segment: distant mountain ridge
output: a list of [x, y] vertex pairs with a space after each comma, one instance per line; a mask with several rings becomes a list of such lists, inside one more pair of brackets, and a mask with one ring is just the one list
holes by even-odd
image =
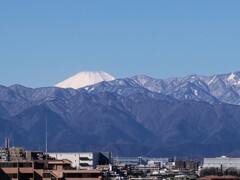
[[8, 87], [0, 86], [0, 144], [4, 145], [4, 136], [14, 140], [14, 146], [24, 146], [28, 149], [38, 150], [45, 149], [45, 123], [47, 117], [49, 130], [48, 134], [49, 144], [49, 151], [112, 151], [114, 155], [129, 156], [180, 156], [184, 157], [189, 156], [197, 159], [208, 156], [218, 156], [222, 155], [235, 156], [240, 156], [240, 126], [239, 85], [240, 72], [208, 77], [193, 75], [182, 78], [174, 78], [163, 80], [158, 80], [142, 75], [131, 78], [117, 79], [110, 81], [104, 81], [85, 87], [77, 89], [68, 88], [50, 87], [32, 89], [19, 85], [15, 85]]
[[156, 93], [168, 96], [178, 100], [189, 100], [202, 101], [207, 102], [213, 104], [223, 103], [239, 105], [240, 103], [240, 72], [233, 72], [235, 73], [224, 74], [207, 77], [206, 76], [192, 75], [184, 77], [178, 78], [160, 79], [156, 79], [143, 75], [135, 76], [131, 78], [119, 79], [114, 80], [110, 82], [101, 82], [97, 84], [92, 85], [85, 88], [88, 92], [102, 92], [107, 91], [111, 92], [116, 91], [117, 87], [133, 88], [148, 90], [152, 93]]
[[216, 103], [216, 100], [219, 100], [221, 102], [231, 104], [240, 104], [240, 72], [235, 72], [233, 73], [225, 74], [212, 76], [208, 77], [196, 75], [192, 75], [182, 78], [172, 78], [164, 80], [159, 80], [155, 79], [145, 76], [136, 76], [132, 78], [137, 82], [142, 85], [146, 88], [154, 92], [162, 93], [166, 95], [169, 95], [177, 99], [182, 100], [192, 100], [205, 101], [211, 103]]

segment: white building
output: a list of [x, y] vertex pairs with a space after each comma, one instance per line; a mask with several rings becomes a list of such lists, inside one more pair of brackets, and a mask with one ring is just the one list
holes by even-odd
[[212, 168], [210, 167], [218, 168], [224, 170], [226, 170], [228, 168], [233, 168], [240, 169], [240, 158], [231, 158], [224, 156], [220, 157], [212, 158], [204, 158], [203, 167], [204, 168]]
[[67, 159], [71, 161], [72, 163], [72, 167], [74, 167], [78, 169], [95, 169], [97, 165], [102, 165], [109, 164], [109, 163], [111, 160], [111, 153], [91, 152], [61, 152], [57, 153], [48, 153], [49, 156], [53, 158], [61, 160], [62, 159]]

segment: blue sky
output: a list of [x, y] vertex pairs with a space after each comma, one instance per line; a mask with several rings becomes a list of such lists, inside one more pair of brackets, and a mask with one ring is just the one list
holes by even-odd
[[240, 70], [240, 1], [236, 0], [35, 0], [0, 0], [0, 84], [7, 86], [14, 84], [20, 84], [31, 87], [51, 86], [81, 71], [96, 71], [103, 70], [118, 78], [129, 77], [140, 74], [144, 74], [156, 78], [163, 79], [171, 77], [184, 76], [192, 74], [207, 75], [221, 74]]

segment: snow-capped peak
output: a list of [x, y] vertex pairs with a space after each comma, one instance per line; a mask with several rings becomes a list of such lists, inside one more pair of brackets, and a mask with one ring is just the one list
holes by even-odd
[[77, 73], [77, 74], [55, 85], [56, 87], [67, 88], [72, 88], [76, 89], [84, 87], [98, 83], [104, 81], [111, 81], [115, 79], [114, 77], [107, 73], [102, 71], [97, 72], [85, 71], [83, 72]]
[[230, 81], [234, 80], [234, 79], [236, 75], [233, 73], [232, 73], [228, 76], [227, 80]]

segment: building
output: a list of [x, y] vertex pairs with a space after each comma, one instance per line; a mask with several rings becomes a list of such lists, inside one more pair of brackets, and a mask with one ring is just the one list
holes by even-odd
[[[86, 169], [84, 170], [80, 170], [72, 167], [72, 161], [64, 158], [62, 153], [61, 160], [57, 160], [50, 157], [42, 152], [34, 151], [25, 151], [24, 148], [18, 147], [9, 147], [9, 138], [6, 138], [5, 144], [5, 148], [0, 148], [0, 180], [78, 180], [82, 179], [87, 180], [100, 180], [102, 176], [101, 175], [101, 171], [97, 170], [88, 170], [91, 165], [92, 169], [96, 164], [103, 163], [109, 163], [109, 158], [111, 155], [111, 153], [78, 153], [79, 165], [85, 165]], [[75, 154], [71, 155], [66, 155], [70, 157], [77, 155]]]
[[155, 165], [161, 167], [159, 168], [163, 168], [163, 165], [164, 167], [166, 163], [170, 161], [169, 160], [168, 158], [155, 158], [145, 157], [141, 157], [142, 161], [141, 159], [142, 162], [140, 163], [143, 164], [150, 166], [148, 165]]
[[7, 161], [9, 157], [9, 152], [7, 148], [0, 148], [0, 161], [3, 160], [3, 161]]
[[25, 153], [24, 148], [20, 147], [14, 148], [16, 147], [10, 147], [6, 148], [0, 148], [0, 160], [21, 160], [25, 159]]
[[181, 160], [175, 160], [175, 169], [177, 169], [181, 170], [185, 169], [186, 165], [185, 166], [185, 161]]
[[13, 161], [30, 160], [39, 160], [46, 159], [46, 155], [42, 152], [38, 151], [25, 151], [24, 148], [20, 147], [10, 147], [8, 148], [0, 148], [0, 161]]
[[204, 168], [217, 168], [222, 170], [223, 171], [229, 168], [234, 168], [240, 170], [240, 158], [231, 158], [224, 156], [220, 156], [222, 157], [210, 158], [204, 158], [203, 167]]
[[94, 169], [98, 166], [96, 165], [107, 165], [111, 163], [111, 153], [109, 152], [68, 152], [70, 153], [64, 152], [60, 152], [62, 153], [48, 153], [48, 155], [52, 158], [58, 159], [59, 160], [63, 159], [67, 159], [71, 161], [72, 163], [72, 167], [76, 168], [77, 169]]
[[100, 180], [101, 178], [101, 172], [97, 170], [76, 170], [72, 169], [71, 165], [71, 161], [67, 160], [38, 160], [34, 161], [30, 160], [26, 160], [22, 161], [5, 161], [0, 162], [0, 179], [3, 180], [79, 180], [83, 179], [96, 180]]
[[185, 163], [185, 169], [190, 170], [197, 170], [198, 168], [198, 163], [196, 161], [190, 160], [186, 160]]
[[123, 166], [127, 165], [136, 166], [140, 165], [142, 161], [141, 162], [141, 158], [137, 157], [114, 157], [113, 160], [113, 164], [117, 166]]
[[198, 163], [196, 161], [190, 160], [175, 160], [174, 163], [173, 169], [178, 170], [197, 170], [198, 168]]

